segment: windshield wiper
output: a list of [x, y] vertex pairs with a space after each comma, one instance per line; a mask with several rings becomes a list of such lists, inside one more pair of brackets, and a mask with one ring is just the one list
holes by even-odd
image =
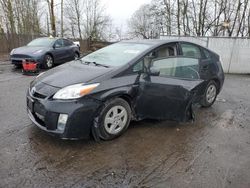
[[101, 64], [94, 62], [88, 61], [84, 61], [81, 59], [79, 59], [81, 62], [88, 65], [92, 63], [93, 64], [96, 66], [101, 66], [106, 68], [110, 68], [109, 67], [108, 65]]

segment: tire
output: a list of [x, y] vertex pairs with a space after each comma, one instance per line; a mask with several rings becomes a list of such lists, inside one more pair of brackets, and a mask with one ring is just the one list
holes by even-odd
[[75, 52], [74, 55], [74, 60], [77, 60], [80, 56], [78, 52]]
[[54, 60], [52, 56], [48, 54], [46, 54], [44, 58], [43, 66], [45, 69], [49, 69], [53, 67], [54, 65]]
[[98, 129], [99, 129], [98, 134], [99, 138], [103, 140], [111, 140], [120, 136], [125, 132], [128, 127], [130, 123], [131, 117], [131, 109], [129, 104], [124, 100], [120, 98], [113, 98], [115, 99], [108, 100], [100, 111], [99, 115], [95, 118]]
[[218, 91], [218, 86], [216, 82], [212, 80], [211, 80], [207, 86], [204, 94], [202, 99], [200, 103], [203, 107], [209, 107], [213, 105], [217, 97]]
[[14, 69], [22, 69], [22, 64], [14, 64]]

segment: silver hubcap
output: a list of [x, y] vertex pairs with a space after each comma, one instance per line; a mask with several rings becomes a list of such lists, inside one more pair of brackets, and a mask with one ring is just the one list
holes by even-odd
[[123, 130], [123, 129], [125, 126], [126, 125], [128, 116], [127, 111], [123, 106], [115, 106], [111, 108], [107, 113], [104, 120], [104, 126], [106, 131], [110, 134], [116, 134]]
[[51, 68], [53, 64], [53, 60], [52, 57], [48, 56], [47, 55], [46, 61], [47, 67]]
[[216, 86], [214, 85], [210, 85], [208, 89], [207, 88], [206, 98], [208, 103], [212, 103], [213, 102], [215, 98], [217, 93], [216, 88]]

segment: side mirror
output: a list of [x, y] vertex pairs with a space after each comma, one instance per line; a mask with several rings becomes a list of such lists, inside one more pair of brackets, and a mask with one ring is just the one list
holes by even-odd
[[153, 66], [154, 67], [151, 67], [149, 71], [149, 75], [154, 76], [159, 76], [160, 74], [160, 70], [157, 68]]

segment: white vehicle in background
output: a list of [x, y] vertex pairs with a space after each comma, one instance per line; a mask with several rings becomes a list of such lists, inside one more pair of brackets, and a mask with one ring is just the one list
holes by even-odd
[[74, 41], [73, 43], [79, 47], [79, 51], [80, 49], [80, 41]]

